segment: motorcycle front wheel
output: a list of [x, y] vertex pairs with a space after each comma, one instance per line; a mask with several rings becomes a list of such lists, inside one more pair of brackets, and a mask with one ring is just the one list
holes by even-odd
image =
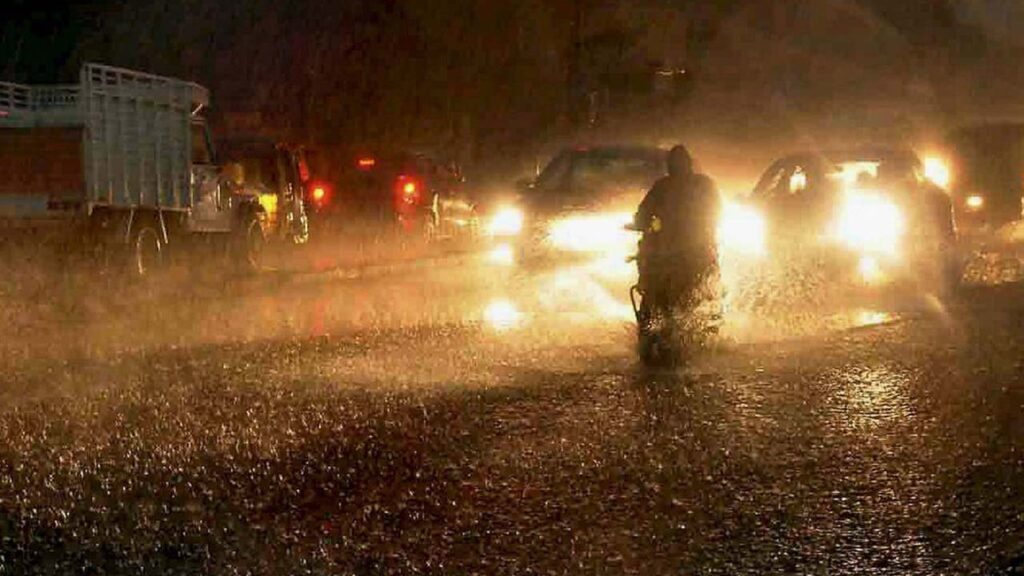
[[656, 306], [643, 296], [639, 289], [634, 287], [632, 295], [634, 310], [637, 321], [637, 349], [641, 362], [646, 366], [654, 368], [672, 368], [678, 365], [681, 355], [678, 344], [678, 339], [675, 333], [672, 314], [662, 307]]

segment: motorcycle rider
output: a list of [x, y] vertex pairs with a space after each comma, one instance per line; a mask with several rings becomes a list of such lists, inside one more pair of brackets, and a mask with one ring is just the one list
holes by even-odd
[[668, 175], [657, 181], [640, 204], [634, 219], [634, 226], [644, 233], [639, 250], [640, 276], [640, 288], [643, 294], [653, 302], [669, 305], [698, 288], [717, 272], [717, 254], [716, 231], [721, 202], [714, 183], [710, 177], [695, 171], [692, 157], [685, 146], [679, 145], [669, 151], [667, 159]]

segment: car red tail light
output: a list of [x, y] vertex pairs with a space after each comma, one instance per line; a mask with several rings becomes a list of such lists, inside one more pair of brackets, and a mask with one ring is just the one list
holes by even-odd
[[331, 196], [330, 189], [326, 184], [318, 182], [314, 182], [309, 189], [309, 199], [316, 208], [321, 208], [329, 202]]
[[421, 198], [421, 185], [415, 178], [404, 175], [400, 175], [397, 180], [396, 185], [396, 194], [399, 205], [414, 205], [419, 203]]

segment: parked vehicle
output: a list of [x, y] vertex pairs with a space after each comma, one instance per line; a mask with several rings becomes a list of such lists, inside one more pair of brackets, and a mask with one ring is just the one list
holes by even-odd
[[259, 267], [267, 213], [254, 193], [225, 187], [201, 112], [209, 103], [209, 91], [194, 83], [97, 64], [84, 65], [77, 85], [35, 86], [0, 83], [0, 217], [8, 229], [48, 227], [77, 245], [127, 263], [132, 273], [145, 276], [159, 269], [170, 253], [213, 241], [227, 247], [237, 265], [251, 269]]

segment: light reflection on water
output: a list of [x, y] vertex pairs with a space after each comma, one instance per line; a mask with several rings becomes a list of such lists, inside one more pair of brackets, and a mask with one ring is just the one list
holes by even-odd
[[861, 309], [854, 312], [852, 316], [852, 323], [854, 327], [866, 327], [880, 325], [893, 321], [896, 318], [892, 314], [885, 312], [865, 309]]
[[868, 431], [880, 426], [899, 425], [914, 416], [907, 388], [912, 376], [906, 372], [886, 365], [867, 366], [849, 365], [830, 374], [835, 386], [833, 399], [835, 404], [833, 410], [836, 415], [839, 427], [852, 431]]

